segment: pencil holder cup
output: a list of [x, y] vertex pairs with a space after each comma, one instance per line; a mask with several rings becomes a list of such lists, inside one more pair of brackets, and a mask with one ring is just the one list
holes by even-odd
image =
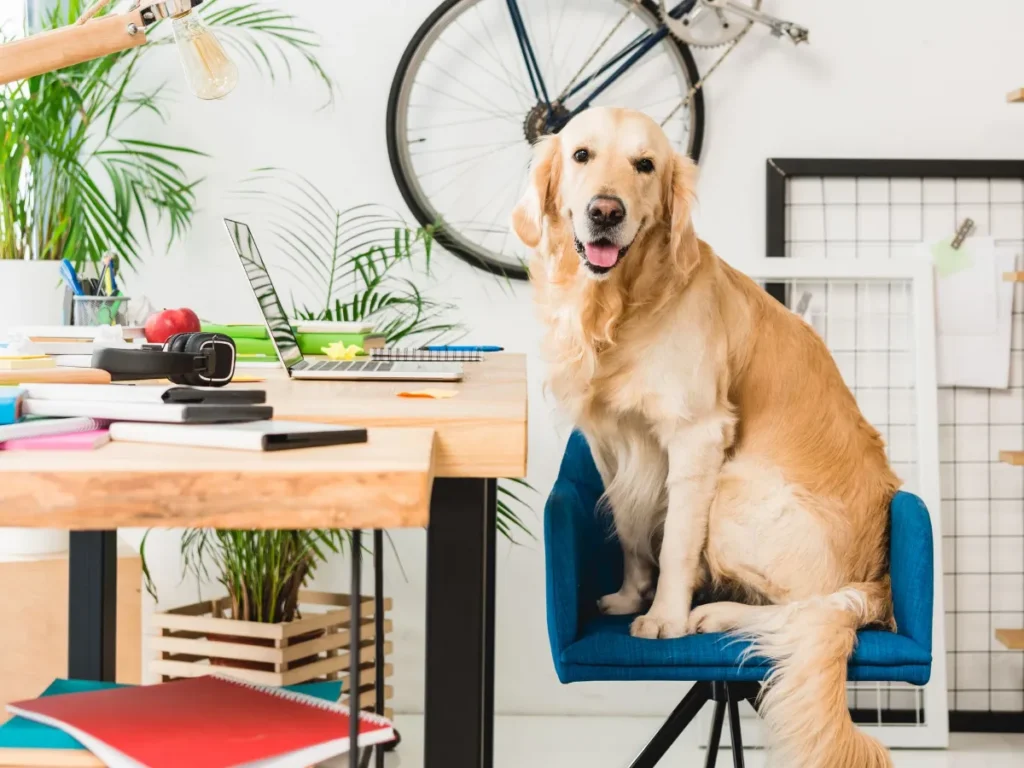
[[122, 296], [74, 296], [72, 304], [72, 325], [79, 326], [114, 325], [128, 325], [128, 310], [130, 298]]

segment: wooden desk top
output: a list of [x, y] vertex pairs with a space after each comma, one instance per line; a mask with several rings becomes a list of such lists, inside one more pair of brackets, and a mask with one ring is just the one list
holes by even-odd
[[430, 429], [371, 429], [368, 443], [263, 453], [256, 452], [115, 442], [91, 452], [0, 452], [0, 526], [67, 528], [79, 530], [125, 527], [308, 528], [373, 528], [422, 527], [428, 523], [433, 474], [434, 434]]
[[[456, 383], [420, 382], [317, 381], [289, 379], [283, 370], [239, 372], [265, 377], [266, 381], [242, 386], [265, 389], [277, 419], [342, 423], [373, 427], [428, 427], [436, 432], [435, 472], [438, 477], [522, 478], [526, 475], [527, 451], [527, 388], [525, 355], [490, 354], [480, 363], [464, 363], [465, 379]], [[451, 399], [400, 398], [398, 392], [428, 389], [453, 389], [459, 393]]]

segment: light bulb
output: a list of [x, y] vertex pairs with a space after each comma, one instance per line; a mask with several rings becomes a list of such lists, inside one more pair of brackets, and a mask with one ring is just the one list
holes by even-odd
[[190, 88], [197, 98], [209, 100], [222, 98], [233, 90], [238, 81], [238, 69], [212, 31], [195, 14], [187, 13], [173, 19], [173, 32], [185, 74]]

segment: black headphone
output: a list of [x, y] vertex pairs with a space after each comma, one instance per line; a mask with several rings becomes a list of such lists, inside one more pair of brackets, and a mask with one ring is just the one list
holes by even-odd
[[92, 367], [108, 371], [114, 380], [148, 379], [165, 377], [178, 385], [217, 387], [223, 386], [231, 381], [235, 371], [236, 351], [234, 340], [224, 334], [210, 333], [180, 333], [170, 336], [162, 346], [145, 345], [140, 349], [102, 348], [95, 351], [92, 358]]

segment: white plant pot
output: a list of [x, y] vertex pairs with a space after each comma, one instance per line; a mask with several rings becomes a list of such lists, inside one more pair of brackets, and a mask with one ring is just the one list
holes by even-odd
[[[59, 261], [0, 260], [0, 339], [5, 339], [10, 329], [22, 325], [60, 325], [63, 319], [64, 290], [59, 273]], [[29, 557], [64, 552], [69, 548], [69, 532], [43, 529], [0, 528], [0, 555]]]
[[24, 528], [0, 528], [0, 558], [14, 557], [19, 558], [28, 558], [63, 553], [69, 549], [69, 532], [60, 530]]
[[63, 320], [64, 288], [61, 282], [59, 270], [60, 261], [5, 260], [0, 258], [0, 339], [5, 338], [11, 328], [21, 325], [60, 325]]

